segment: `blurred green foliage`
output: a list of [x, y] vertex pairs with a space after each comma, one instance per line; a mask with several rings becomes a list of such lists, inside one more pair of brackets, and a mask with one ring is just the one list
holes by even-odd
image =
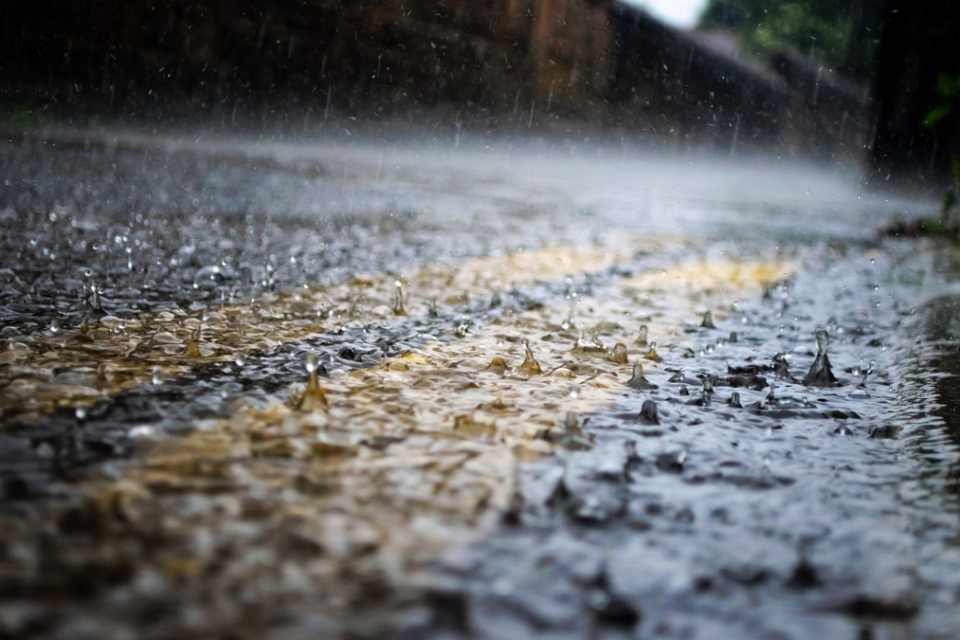
[[[951, 119], [960, 117], [960, 75], [940, 74], [937, 80], [937, 91], [940, 101], [930, 109], [923, 122], [923, 127], [929, 129], [935, 129], [942, 123]], [[951, 164], [953, 183], [947, 190], [944, 197], [942, 212], [942, 219], [945, 225], [950, 220], [953, 210], [957, 207], [960, 194], [960, 152], [954, 152], [951, 157]]]
[[772, 53], [791, 48], [821, 61], [831, 68], [854, 78], [867, 79], [874, 69], [879, 42], [880, 31], [879, 26], [883, 4], [882, 0], [710, 0], [701, 18], [700, 29], [728, 29], [738, 36], [742, 53], [764, 60]]

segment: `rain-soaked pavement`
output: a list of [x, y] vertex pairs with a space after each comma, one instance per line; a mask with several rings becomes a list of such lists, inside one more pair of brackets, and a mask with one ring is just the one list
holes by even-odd
[[0, 637], [113, 638], [223, 637], [238, 638], [955, 638], [960, 627], [960, 390], [957, 255], [949, 248], [878, 237], [876, 231], [896, 215], [930, 213], [936, 204], [892, 201], [859, 189], [855, 171], [763, 158], [732, 161], [565, 140], [386, 143], [333, 138], [315, 143], [55, 132], [0, 141], [0, 482]]

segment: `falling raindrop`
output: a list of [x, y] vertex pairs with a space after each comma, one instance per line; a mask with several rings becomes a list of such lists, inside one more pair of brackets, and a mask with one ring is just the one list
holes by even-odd
[[234, 355], [234, 363], [239, 367], [243, 367], [246, 362], [246, 356], [243, 351], [237, 350]]
[[152, 372], [152, 376], [151, 381], [153, 385], [160, 385], [163, 381], [163, 370], [159, 367], [154, 367]]
[[567, 316], [561, 325], [562, 329], [569, 330], [576, 327], [574, 319], [576, 311], [577, 305], [577, 301], [575, 300], [570, 304]]

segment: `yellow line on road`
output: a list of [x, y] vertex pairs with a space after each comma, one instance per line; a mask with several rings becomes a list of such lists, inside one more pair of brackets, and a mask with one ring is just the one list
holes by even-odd
[[[651, 339], [671, 340], [706, 307], [722, 312], [738, 297], [756, 295], [765, 284], [789, 275], [796, 267], [785, 263], [713, 263], [687, 264], [624, 280], [597, 296], [571, 299], [575, 313], [552, 305], [515, 311], [452, 342], [436, 342], [382, 362], [378, 368], [341, 373], [323, 381], [324, 404], [297, 401], [305, 392], [302, 386], [289, 389], [290, 402], [262, 406], [238, 399], [229, 418], [203, 421], [187, 436], [159, 438], [131, 461], [115, 465], [83, 485], [84, 499], [59, 513], [95, 529], [53, 551], [51, 566], [120, 563], [173, 586], [198, 608], [222, 624], [242, 626], [244, 610], [220, 607], [217, 594], [257, 592], [258, 607], [308, 601], [319, 611], [336, 614], [373, 599], [372, 592], [417, 583], [419, 572], [445, 548], [483, 534], [512, 500], [518, 461], [554, 450], [564, 438], [589, 446], [576, 429], [575, 416], [603, 405], [628, 377], [632, 360], [641, 359], [648, 347], [634, 344], [641, 321], [650, 324]], [[201, 361], [222, 359], [252, 338], [259, 348], [313, 334], [335, 322], [366, 322], [393, 317], [394, 276], [382, 276], [260, 301], [260, 320], [248, 320], [242, 333], [235, 318], [253, 311], [228, 306], [206, 317], [208, 339], [201, 347]], [[406, 282], [408, 313], [425, 313], [430, 301], [484, 293], [513, 281], [524, 284], [607, 267], [625, 259], [614, 252], [555, 249], [470, 262], [458, 268], [425, 267]], [[167, 325], [183, 350], [189, 327], [183, 318], [177, 328]], [[186, 366], [182, 357], [160, 350], [174, 368]], [[611, 351], [618, 342], [627, 346], [627, 363]], [[125, 547], [120, 541], [146, 541], [150, 543]], [[530, 363], [526, 343], [540, 368]], [[155, 315], [138, 326], [158, 322]]]

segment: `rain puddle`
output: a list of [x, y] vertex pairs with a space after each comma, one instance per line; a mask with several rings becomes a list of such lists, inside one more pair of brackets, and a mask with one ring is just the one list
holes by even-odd
[[[564, 243], [598, 222], [530, 214], [526, 249], [480, 231], [451, 258], [448, 230], [412, 217], [386, 224], [379, 213], [308, 227], [292, 216], [212, 215], [221, 227], [164, 209], [135, 223], [83, 223], [88, 193], [67, 194], [55, 179], [3, 214], [24, 229], [21, 266], [6, 268], [0, 402], [4, 515], [0, 540], [0, 630], [7, 634], [106, 638], [205, 635], [308, 637], [726, 637], [947, 638], [960, 624], [957, 480], [960, 464], [950, 400], [955, 395], [953, 300], [929, 253], [899, 242], [815, 242], [799, 246], [647, 234], [596, 234], [588, 244]], [[130, 175], [167, 194], [165, 183], [202, 165], [202, 182], [244, 183], [250, 202], [300, 203], [343, 179], [273, 167], [263, 176], [244, 165], [164, 156], [175, 170]], [[120, 214], [143, 191], [100, 183]], [[61, 211], [24, 220], [34, 203], [51, 201], [48, 191], [70, 199]], [[184, 254], [170, 220], [192, 225], [192, 250]], [[380, 197], [389, 212], [409, 184]], [[56, 163], [68, 156], [37, 153], [32, 161]], [[50, 267], [82, 265], [64, 275]]]

